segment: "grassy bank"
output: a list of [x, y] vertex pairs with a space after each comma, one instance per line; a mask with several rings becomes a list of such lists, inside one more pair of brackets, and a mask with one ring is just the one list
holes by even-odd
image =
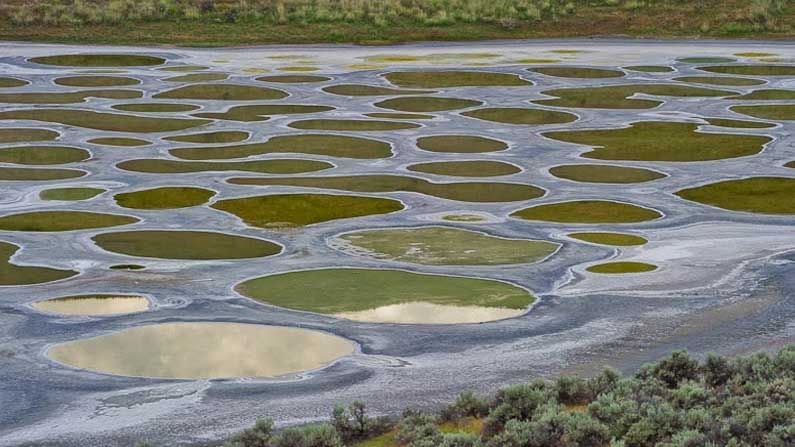
[[553, 382], [539, 380], [507, 387], [490, 396], [479, 396], [465, 392], [452, 404], [435, 414], [408, 409], [399, 419], [368, 417], [364, 403], [356, 402], [349, 406], [336, 408], [327, 423], [275, 432], [271, 421], [262, 420], [227, 443], [225, 447], [606, 447], [700, 447], [704, 446], [759, 447], [787, 447], [795, 442], [795, 344], [773, 355], [762, 353], [732, 359], [710, 355], [701, 363], [682, 351], [676, 352], [656, 363], [645, 365], [633, 376], [624, 378], [610, 369], [591, 379], [564, 376]]
[[480, 0], [80, 0], [9, 0], [0, 5], [0, 39], [57, 42], [123, 44], [173, 44], [191, 46], [215, 46], [284, 43], [347, 42], [370, 44], [431, 40], [468, 40], [573, 37], [601, 35], [622, 35], [652, 37], [788, 38], [795, 36], [795, 9], [784, 0], [507, 0], [496, 2]]

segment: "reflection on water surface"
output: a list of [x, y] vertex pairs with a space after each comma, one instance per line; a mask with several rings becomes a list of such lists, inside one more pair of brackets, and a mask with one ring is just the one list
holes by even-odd
[[479, 306], [465, 306], [443, 305], [424, 302], [411, 302], [389, 305], [363, 311], [336, 313], [336, 317], [365, 322], [411, 324], [448, 324], [479, 323], [515, 317], [524, 313], [525, 309], [515, 309]]
[[166, 323], [138, 327], [102, 336], [69, 342], [52, 347], [47, 353], [53, 359], [72, 366], [110, 374], [148, 377], [198, 379], [244, 377], [275, 377], [320, 368], [339, 358], [354, 353], [353, 343], [339, 337], [315, 331], [293, 328], [233, 323], [192, 322], [188, 323]]
[[145, 298], [137, 296], [113, 295], [87, 295], [83, 296], [73, 296], [39, 301], [31, 305], [38, 310], [66, 315], [92, 316], [121, 314], [145, 311], [149, 308], [149, 301]]

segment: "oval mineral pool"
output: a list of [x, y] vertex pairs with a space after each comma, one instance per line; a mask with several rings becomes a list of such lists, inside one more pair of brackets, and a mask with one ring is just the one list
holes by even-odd
[[144, 146], [152, 144], [152, 143], [146, 140], [139, 139], [135, 138], [113, 137], [109, 137], [105, 138], [97, 138], [86, 141], [92, 144], [108, 146], [125, 147], [135, 147]]
[[18, 265], [11, 262], [12, 257], [22, 249], [18, 246], [8, 242], [0, 241], [0, 286], [14, 286], [45, 283], [65, 279], [78, 274], [78, 271], [66, 270], [61, 270], [49, 267], [29, 265]]
[[103, 373], [130, 376], [175, 379], [202, 379], [244, 377], [272, 378], [321, 368], [354, 352], [354, 345], [345, 339], [325, 333], [303, 329], [250, 324], [199, 322], [184, 323], [178, 322], [136, 327], [107, 335], [68, 342], [50, 348], [46, 354], [56, 361], [75, 367]]
[[328, 268], [283, 273], [249, 279], [234, 287], [238, 293], [264, 303], [289, 309], [312, 312], [361, 321], [415, 324], [445, 324], [493, 321], [523, 314], [536, 299], [529, 291], [509, 283], [488, 279], [417, 273], [399, 270], [381, 269]]
[[39, 301], [32, 304], [34, 308], [41, 311], [65, 315], [78, 316], [91, 316], [112, 315], [141, 312], [149, 309], [149, 302], [146, 298], [139, 296], [116, 294], [111, 295], [105, 294], [97, 294], [95, 295], [84, 295], [63, 297]]
[[92, 240], [101, 248], [111, 252], [132, 256], [164, 259], [191, 260], [250, 259], [276, 255], [282, 251], [282, 246], [266, 240], [208, 231], [166, 230], [140, 230], [121, 232], [103, 233], [93, 236]]
[[555, 77], [572, 78], [590, 78], [594, 79], [599, 78], [609, 78], [622, 77], [626, 74], [619, 70], [581, 67], [539, 67], [528, 70], [529, 71]]
[[549, 256], [558, 249], [559, 244], [540, 240], [514, 239], [499, 237], [477, 232], [444, 227], [422, 227], [418, 228], [401, 228], [365, 230], [342, 234], [328, 240], [329, 246], [348, 254], [378, 259], [429, 265], [492, 265], [529, 263], [541, 260]]
[[169, 82], [198, 82], [219, 81], [227, 79], [229, 75], [225, 73], [204, 72], [202, 73], [194, 73], [171, 77], [162, 80], [164, 81]]
[[322, 82], [330, 80], [331, 78], [323, 76], [309, 75], [275, 75], [271, 76], [265, 76], [257, 78], [258, 81], [272, 82], [283, 83], [305, 83]]
[[625, 274], [650, 272], [658, 269], [659, 268], [655, 265], [642, 262], [622, 261], [615, 262], [609, 262], [593, 265], [585, 269], [591, 273], [607, 274]]
[[131, 54], [110, 54], [102, 53], [100, 54], [76, 54], [45, 56], [30, 58], [29, 62], [40, 64], [60, 66], [89, 67], [121, 67], [144, 66], [161, 65], [167, 61], [162, 58], [154, 56]]
[[39, 193], [39, 197], [41, 200], [52, 201], [76, 201], [89, 200], [106, 191], [105, 189], [97, 188], [66, 187], [64, 188], [56, 188], [44, 190]]
[[68, 76], [56, 78], [53, 82], [58, 85], [76, 87], [102, 87], [125, 86], [136, 85], [142, 83], [139, 79], [127, 77], [115, 76]]
[[29, 81], [14, 78], [4, 77], [0, 77], [0, 88], [11, 88], [24, 86], [29, 84]]
[[393, 72], [383, 75], [390, 83], [406, 88], [425, 88], [476, 87], [498, 86], [502, 87], [511, 86], [532, 86], [532, 82], [521, 78], [515, 74], [491, 72], [467, 71], [408, 71], [404, 72]]
[[131, 103], [127, 104], [120, 104], [112, 106], [113, 109], [122, 111], [148, 113], [171, 113], [192, 111], [201, 108], [198, 106], [190, 104], [168, 103]]
[[767, 214], [775, 214], [790, 215], [795, 214], [795, 178], [785, 177], [761, 176], [738, 179], [725, 180], [684, 189], [674, 193], [678, 196], [687, 200], [732, 211]]
[[129, 225], [141, 221], [137, 217], [113, 214], [66, 210], [47, 210], [43, 211], [34, 211], [5, 215], [0, 218], [0, 231], [33, 232], [52, 232], [73, 231]]
[[364, 322], [406, 324], [456, 324], [479, 323], [494, 321], [515, 317], [523, 314], [526, 310], [522, 309], [499, 308], [480, 306], [465, 306], [443, 305], [424, 302], [411, 302], [384, 306], [363, 311], [336, 313], [335, 317]]

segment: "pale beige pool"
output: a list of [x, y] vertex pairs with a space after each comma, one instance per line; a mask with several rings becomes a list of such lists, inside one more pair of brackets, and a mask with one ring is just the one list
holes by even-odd
[[477, 323], [500, 320], [515, 317], [525, 313], [526, 309], [515, 309], [494, 307], [445, 305], [423, 302], [410, 302], [398, 304], [388, 305], [362, 311], [336, 313], [336, 317], [357, 321], [383, 323], [414, 324], [450, 324]]
[[46, 353], [54, 360], [75, 367], [110, 374], [162, 378], [206, 379], [217, 378], [250, 377], [272, 378], [317, 369], [354, 352], [354, 344], [340, 337], [316, 331], [294, 328], [250, 324], [199, 322], [185, 322], [148, 325], [124, 330], [113, 334], [73, 341], [54, 346]]
[[139, 296], [119, 295], [87, 295], [83, 296], [76, 296], [57, 298], [35, 302], [31, 305], [37, 310], [65, 315], [76, 316], [96, 316], [122, 314], [140, 312], [148, 310], [150, 305], [148, 299]]

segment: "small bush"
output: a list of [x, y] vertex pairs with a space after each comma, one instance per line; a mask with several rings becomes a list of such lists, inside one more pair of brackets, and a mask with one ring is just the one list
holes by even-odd
[[566, 436], [565, 437], [569, 445], [580, 447], [600, 447], [606, 445], [611, 439], [608, 426], [604, 424], [586, 414], [573, 413], [569, 417], [565, 429]]
[[650, 376], [655, 378], [666, 384], [670, 388], [676, 388], [682, 381], [689, 380], [694, 380], [698, 377], [699, 369], [698, 362], [690, 357], [686, 351], [674, 351], [670, 357], [652, 365], [644, 366], [639, 373], [640, 378]]
[[473, 434], [455, 433], [450, 434], [445, 434], [439, 447], [482, 447], [482, 443], [479, 436]]
[[544, 382], [537, 381], [532, 383], [510, 386], [499, 391], [495, 398], [495, 406], [491, 411], [486, 419], [485, 430], [487, 436], [499, 432], [506, 423], [511, 420], [525, 421], [530, 419], [537, 408], [549, 403], [557, 403], [554, 390]]
[[233, 439], [233, 447], [271, 447], [273, 439], [273, 421], [269, 420], [258, 420], [254, 427], [243, 431]]
[[442, 435], [436, 423], [436, 417], [423, 412], [415, 411], [410, 411], [405, 412], [398, 427], [396, 438], [401, 444], [411, 447], [436, 447], [441, 441]]
[[592, 396], [588, 381], [574, 376], [562, 376], [555, 383], [558, 401], [565, 404], [580, 404], [591, 400]]
[[347, 408], [340, 405], [336, 406], [332, 414], [331, 424], [339, 434], [344, 443], [349, 444], [365, 439], [382, 434], [390, 430], [393, 424], [388, 418], [372, 418], [367, 415], [366, 405], [360, 401], [355, 401]]
[[488, 414], [490, 405], [488, 401], [476, 395], [472, 391], [467, 391], [460, 394], [452, 405], [447, 406], [441, 413], [441, 419], [447, 421], [452, 421], [461, 419], [467, 417], [481, 418]]

